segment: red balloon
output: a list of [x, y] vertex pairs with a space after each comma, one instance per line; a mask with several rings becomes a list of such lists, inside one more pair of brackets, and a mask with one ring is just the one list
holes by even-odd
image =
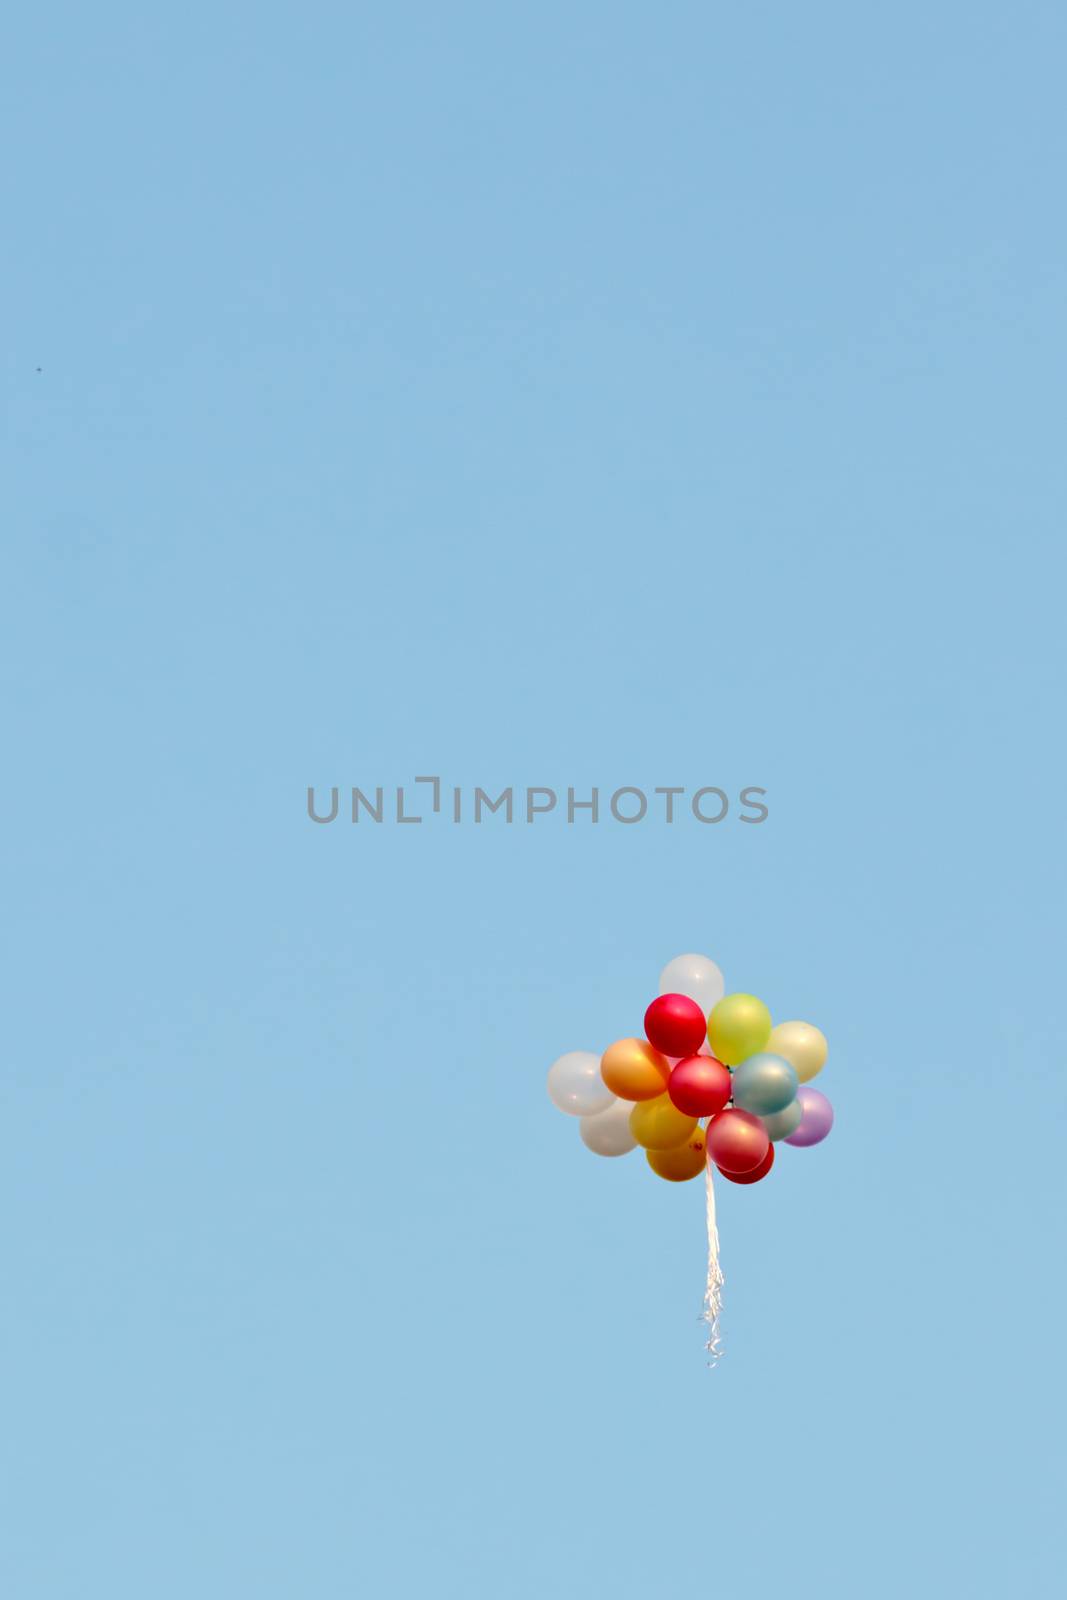
[[735, 1176], [753, 1172], [766, 1158], [771, 1143], [766, 1128], [759, 1118], [743, 1110], [734, 1108], [722, 1111], [712, 1119], [707, 1128], [706, 1141], [709, 1157], [726, 1175]]
[[658, 996], [647, 1008], [644, 1021], [646, 1036], [655, 1049], [669, 1056], [684, 1058], [696, 1054], [706, 1037], [707, 1019], [700, 1006], [688, 997], [676, 993]]
[[674, 1066], [667, 1087], [667, 1091], [673, 1104], [685, 1114], [698, 1117], [713, 1116], [722, 1111], [732, 1094], [732, 1079], [728, 1068], [712, 1056], [692, 1055], [680, 1061]]
[[720, 1175], [732, 1182], [740, 1184], [751, 1184], [759, 1181], [769, 1173], [774, 1162], [774, 1144], [771, 1143], [764, 1159], [756, 1169], [746, 1173], [732, 1173], [722, 1168], [718, 1168]]

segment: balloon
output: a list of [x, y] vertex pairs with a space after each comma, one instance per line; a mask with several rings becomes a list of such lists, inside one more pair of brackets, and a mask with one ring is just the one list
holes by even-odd
[[644, 1023], [646, 1036], [655, 1048], [668, 1056], [687, 1057], [698, 1050], [706, 1035], [706, 1015], [695, 1001], [681, 994], [662, 994], [650, 1004], [645, 1013]]
[[789, 1062], [778, 1056], [764, 1051], [744, 1059], [733, 1074], [733, 1097], [735, 1105], [760, 1116], [782, 1111], [795, 1100], [798, 1088], [797, 1072]]
[[827, 1058], [828, 1048], [826, 1038], [816, 1026], [800, 1021], [791, 1021], [778, 1024], [774, 1027], [766, 1046], [767, 1050], [786, 1059], [795, 1067], [800, 1083], [808, 1082], [821, 1070]]
[[782, 1111], [761, 1117], [771, 1141], [785, 1139], [797, 1129], [802, 1116], [802, 1105], [798, 1097]]
[[[695, 1054], [708, 1059], [714, 1059], [710, 1048], [705, 1037], [702, 1041], [698, 1049]], [[679, 1057], [667, 1056], [672, 1069], [677, 1065], [679, 1061], [687, 1057]]]
[[666, 1058], [644, 1039], [627, 1038], [614, 1042], [601, 1058], [600, 1066], [603, 1082], [614, 1095], [629, 1101], [641, 1101], [655, 1098], [665, 1093], [670, 1074], [670, 1067]]
[[659, 991], [661, 995], [676, 993], [695, 1000], [706, 1017], [723, 996], [725, 989], [724, 977], [717, 965], [707, 957], [697, 954], [686, 954], [672, 959], [660, 974]]
[[592, 1152], [600, 1156], [615, 1157], [623, 1155], [634, 1149], [637, 1143], [630, 1128], [629, 1121], [632, 1106], [630, 1102], [613, 1098], [608, 1108], [594, 1115], [582, 1117], [579, 1122], [579, 1131], [581, 1139]]
[[666, 1093], [632, 1107], [630, 1119], [630, 1128], [637, 1142], [647, 1149], [667, 1150], [684, 1143], [691, 1137], [697, 1126], [697, 1117], [680, 1112]]
[[591, 1052], [575, 1051], [561, 1056], [549, 1070], [547, 1084], [549, 1096], [559, 1109], [569, 1114], [578, 1116], [593, 1115], [610, 1107], [614, 1097], [611, 1090], [606, 1087], [600, 1071], [600, 1058]]
[[706, 1142], [709, 1159], [721, 1169], [733, 1174], [751, 1172], [765, 1159], [770, 1142], [766, 1129], [757, 1117], [743, 1110], [726, 1109], [710, 1121], [706, 1130]]
[[786, 1143], [798, 1147], [808, 1147], [823, 1141], [830, 1131], [834, 1120], [833, 1108], [828, 1098], [819, 1091], [804, 1085], [799, 1089], [797, 1097], [802, 1109], [802, 1116], [796, 1132], [787, 1137]]
[[646, 1150], [646, 1159], [653, 1172], [662, 1178], [674, 1182], [683, 1182], [698, 1176], [704, 1169], [706, 1161], [705, 1139], [703, 1130], [698, 1126], [687, 1142], [668, 1150]]
[[771, 1018], [766, 1006], [756, 996], [736, 992], [719, 1001], [710, 1014], [707, 1032], [708, 1040], [714, 1055], [729, 1066], [737, 1065], [751, 1055], [763, 1049], [771, 1031]]
[[757, 1182], [767, 1175], [774, 1163], [774, 1147], [772, 1143], [768, 1149], [767, 1154], [759, 1166], [747, 1173], [732, 1173], [719, 1167], [720, 1175], [733, 1183], [748, 1184]]
[[674, 1066], [668, 1085], [668, 1093], [672, 1102], [681, 1112], [699, 1117], [715, 1115], [725, 1107], [732, 1095], [732, 1079], [729, 1070], [720, 1062], [711, 1057], [700, 1055], [693, 1055]]

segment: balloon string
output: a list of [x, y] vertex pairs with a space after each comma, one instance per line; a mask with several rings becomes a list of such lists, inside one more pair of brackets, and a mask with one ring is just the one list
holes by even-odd
[[711, 1173], [711, 1162], [706, 1165], [706, 1212], [708, 1247], [707, 1274], [704, 1301], [703, 1319], [707, 1328], [706, 1349], [708, 1353], [708, 1367], [715, 1368], [722, 1354], [719, 1322], [721, 1312], [724, 1278], [719, 1261], [719, 1245], [714, 1192]]

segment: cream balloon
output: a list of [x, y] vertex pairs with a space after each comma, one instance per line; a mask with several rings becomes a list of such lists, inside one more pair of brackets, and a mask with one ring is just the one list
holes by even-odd
[[828, 1052], [827, 1039], [817, 1027], [802, 1021], [788, 1021], [775, 1025], [765, 1046], [766, 1051], [784, 1058], [794, 1067], [801, 1083], [809, 1081], [817, 1075], [825, 1063]]
[[575, 1116], [592, 1116], [611, 1107], [616, 1096], [605, 1084], [601, 1075], [599, 1056], [588, 1051], [572, 1051], [558, 1058], [549, 1070], [547, 1084], [549, 1096], [558, 1109]]
[[660, 975], [659, 994], [675, 993], [684, 995], [696, 1002], [707, 1016], [725, 993], [725, 983], [723, 975], [715, 962], [705, 956], [697, 954], [687, 954], [671, 959]]
[[615, 1157], [623, 1155], [633, 1150], [637, 1143], [630, 1126], [630, 1116], [634, 1105], [630, 1102], [613, 1098], [613, 1103], [606, 1109], [594, 1115], [584, 1116], [579, 1120], [579, 1131], [581, 1139], [592, 1152], [600, 1156]]

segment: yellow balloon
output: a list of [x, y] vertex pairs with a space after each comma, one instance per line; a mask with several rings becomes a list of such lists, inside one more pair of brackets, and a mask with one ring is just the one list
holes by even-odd
[[635, 1106], [630, 1116], [630, 1130], [637, 1142], [647, 1150], [667, 1151], [686, 1142], [698, 1126], [698, 1118], [681, 1113], [666, 1093]]
[[663, 1095], [670, 1075], [670, 1064], [667, 1058], [655, 1049], [644, 1039], [627, 1038], [614, 1042], [601, 1058], [601, 1075], [607, 1087], [619, 1098], [634, 1102], [646, 1101]]
[[771, 1032], [766, 1049], [790, 1062], [796, 1070], [800, 1082], [806, 1082], [815, 1077], [822, 1068], [827, 1058], [828, 1046], [826, 1038], [817, 1027], [802, 1021], [791, 1021], [777, 1024]]
[[765, 1048], [772, 1026], [770, 1013], [762, 1001], [750, 994], [736, 993], [725, 996], [711, 1011], [708, 1024], [708, 1041], [713, 1054], [726, 1065], [733, 1066]]
[[706, 1162], [705, 1139], [704, 1131], [699, 1125], [687, 1142], [668, 1150], [646, 1150], [646, 1159], [653, 1172], [662, 1178], [674, 1182], [688, 1181], [703, 1172]]

